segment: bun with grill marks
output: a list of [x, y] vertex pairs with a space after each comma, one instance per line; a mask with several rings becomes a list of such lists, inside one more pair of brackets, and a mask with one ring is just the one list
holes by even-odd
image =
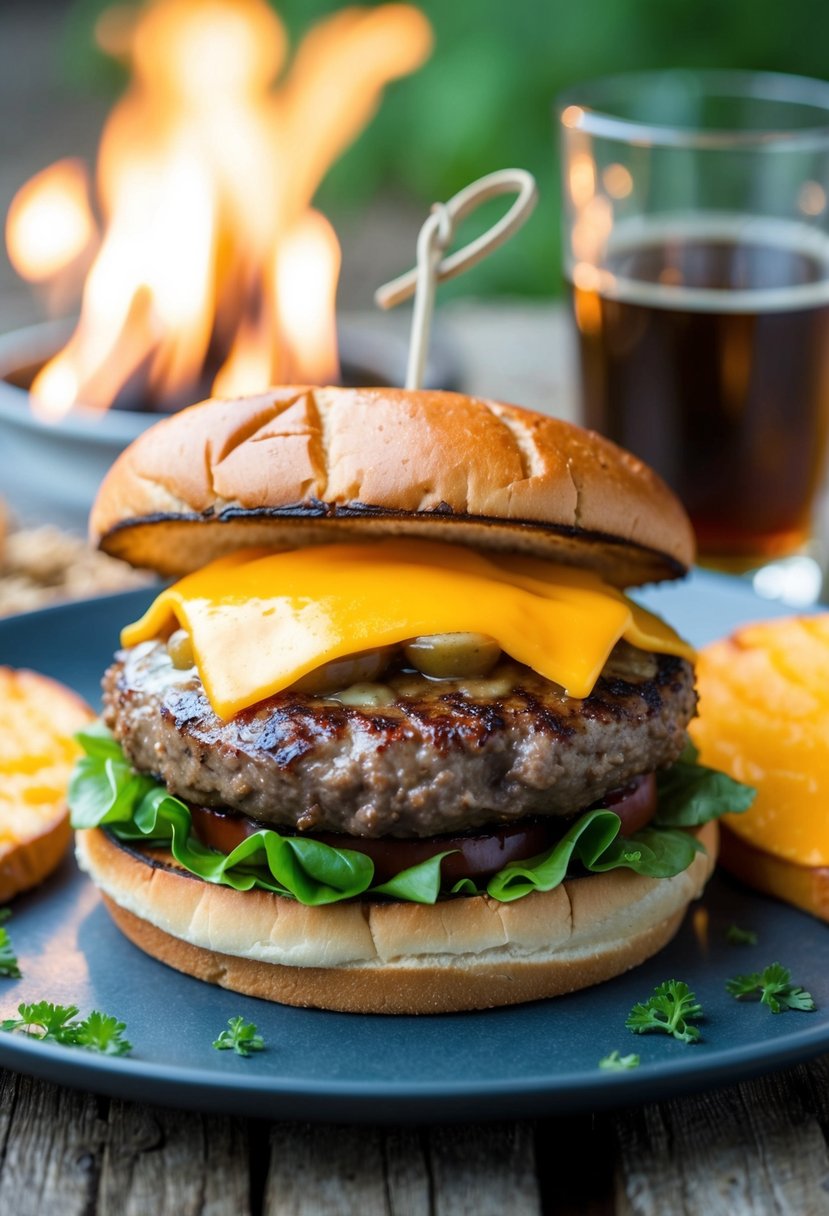
[[293, 387], [233, 401], [208, 400], [166, 419], [139, 438], [118, 460], [103, 483], [91, 519], [91, 539], [108, 553], [165, 575], [181, 575], [240, 547], [279, 547], [385, 536], [424, 536], [479, 548], [521, 552], [594, 569], [617, 587], [682, 576], [694, 559], [694, 534], [680, 502], [650, 468], [606, 439], [564, 421], [508, 405], [449, 392]]

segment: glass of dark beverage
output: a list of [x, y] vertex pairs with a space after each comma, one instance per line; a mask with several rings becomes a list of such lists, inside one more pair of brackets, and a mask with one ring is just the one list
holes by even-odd
[[585, 422], [644, 458], [678, 492], [694, 522], [704, 563], [747, 571], [803, 551], [812, 537], [815, 502], [822, 484], [829, 401], [829, 83], [768, 73], [671, 71], [614, 77], [575, 88], [559, 104], [563, 172], [565, 269], [579, 341]]

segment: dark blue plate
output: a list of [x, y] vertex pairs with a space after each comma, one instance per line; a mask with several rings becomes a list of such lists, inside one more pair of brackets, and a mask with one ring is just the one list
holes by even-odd
[[[217, 989], [169, 970], [137, 950], [112, 926], [94, 890], [69, 861], [46, 885], [16, 902], [10, 929], [26, 977], [19, 981], [0, 980], [0, 1016], [12, 1016], [19, 1001], [44, 998], [115, 1013], [126, 1022], [134, 1054], [116, 1060], [34, 1041], [18, 1034], [0, 1034], [0, 1064], [50, 1080], [123, 1097], [219, 1111], [292, 1119], [398, 1121], [501, 1118], [653, 1100], [750, 1076], [829, 1050], [829, 970], [826, 966], [827, 927], [786, 906], [761, 898], [719, 877], [710, 884], [700, 911], [692, 912], [674, 943], [643, 967], [595, 989], [533, 1005], [471, 1014], [420, 1018], [346, 1015], [276, 1006]], [[150, 596], [145, 590], [0, 621], [0, 663], [30, 666], [62, 680], [97, 704], [99, 676], [110, 658], [121, 624], [138, 616]], [[645, 599], [695, 642], [703, 643], [743, 622], [780, 612], [736, 580], [698, 573], [686, 584], [649, 593]], [[696, 992], [706, 1012], [701, 1044], [685, 1045], [660, 1035], [634, 1036], [623, 1027], [627, 1011], [665, 978], [684, 978]], [[726, 978], [780, 960], [815, 995], [818, 1011], [772, 1015], [765, 1006], [738, 1004], [723, 991]], [[268, 1050], [245, 1060], [210, 1046], [228, 1020], [238, 1013], [258, 1024]], [[639, 1052], [643, 1064], [634, 1071], [612, 1074], [598, 1070], [598, 1060], [613, 1049]], [[761, 943], [754, 948], [728, 946], [724, 934], [732, 921], [757, 931]]]

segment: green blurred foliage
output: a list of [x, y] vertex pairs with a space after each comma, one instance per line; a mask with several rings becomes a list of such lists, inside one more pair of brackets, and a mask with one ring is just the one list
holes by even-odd
[[[319, 204], [332, 213], [356, 207], [383, 189], [405, 190], [425, 204], [448, 196], [477, 176], [507, 165], [527, 166], [538, 178], [543, 200], [535, 216], [510, 246], [510, 254], [489, 259], [474, 271], [476, 291], [547, 294], [559, 288], [558, 184], [552, 104], [558, 92], [577, 81], [613, 72], [660, 67], [736, 67], [775, 70], [829, 78], [829, 0], [420, 0], [436, 31], [435, 51], [429, 63], [414, 76], [391, 85], [380, 112], [344, 158], [334, 166], [320, 192]], [[119, 69], [94, 48], [91, 31], [96, 17], [108, 5], [102, 0], [74, 0], [67, 25], [66, 71], [77, 86], [117, 91], [124, 79]], [[295, 39], [314, 21], [344, 5], [330, 0], [273, 0]], [[492, 216], [482, 212], [482, 225]]]

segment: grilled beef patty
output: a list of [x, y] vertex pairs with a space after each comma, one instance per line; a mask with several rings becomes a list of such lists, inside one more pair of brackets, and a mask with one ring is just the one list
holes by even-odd
[[620, 642], [590, 697], [578, 701], [527, 668], [505, 659], [487, 679], [440, 681], [401, 671], [384, 679], [386, 705], [343, 704], [332, 698], [285, 691], [224, 722], [213, 713], [196, 671], [175, 669], [163, 643], [151, 642], [119, 653], [104, 677], [105, 718], [135, 768], [154, 775], [187, 802], [235, 810], [273, 825], [362, 836], [420, 837], [515, 821], [527, 815], [571, 815], [642, 774], [674, 761], [683, 747], [685, 727], [696, 709], [692, 667], [679, 658], [643, 654]]

